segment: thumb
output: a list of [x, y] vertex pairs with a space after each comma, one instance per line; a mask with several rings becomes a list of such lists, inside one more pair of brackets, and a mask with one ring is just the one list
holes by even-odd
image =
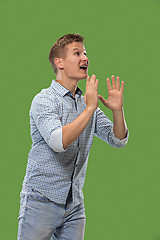
[[104, 106], [107, 106], [107, 100], [106, 100], [102, 97], [104, 96], [98, 95], [99, 100], [103, 103]]
[[98, 95], [99, 100], [103, 103], [105, 102], [105, 99], [102, 97], [104, 96]]
[[87, 87], [90, 81], [90, 77], [88, 75], [86, 83], [86, 89], [87, 91]]

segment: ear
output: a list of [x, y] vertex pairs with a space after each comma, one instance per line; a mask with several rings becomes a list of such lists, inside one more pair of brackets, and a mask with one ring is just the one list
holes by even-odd
[[63, 61], [62, 58], [55, 58], [55, 60], [54, 61], [58, 69], [63, 70], [64, 69], [63, 65]]

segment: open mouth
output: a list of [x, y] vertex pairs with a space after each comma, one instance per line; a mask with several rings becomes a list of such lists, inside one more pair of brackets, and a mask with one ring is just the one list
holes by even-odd
[[84, 66], [80, 66], [80, 69], [85, 70], [87, 70], [88, 66], [86, 65], [82, 65]]

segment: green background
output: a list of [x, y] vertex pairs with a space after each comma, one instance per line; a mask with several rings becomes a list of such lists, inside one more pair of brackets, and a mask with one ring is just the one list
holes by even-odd
[[[159, 98], [160, 78], [159, 74], [160, 42], [160, 0], [122, 0], [76, 1], [70, 0], [66, 1], [10, 0], [0, 0], [0, 30], [1, 36], [0, 40], [1, 92], [1, 152], [0, 182], [1, 198], [0, 210], [1, 228], [0, 238], [5, 240], [16, 239], [18, 225], [19, 195], [27, 163], [27, 158], [31, 144], [29, 120], [29, 110], [32, 99], [41, 89], [49, 87], [55, 76], [48, 59], [49, 51], [56, 39], [67, 33], [78, 33], [85, 37], [88, 56], [90, 61], [89, 74], [95, 74], [99, 80], [99, 93], [106, 98], [107, 94], [106, 78], [114, 74], [119, 75], [121, 80], [125, 80], [124, 97], [124, 105], [126, 121], [129, 129], [130, 137], [127, 146], [121, 150], [113, 148], [95, 136], [90, 154], [84, 190], [85, 197], [86, 219], [85, 240], [160, 240], [160, 178], [159, 137], [160, 128], [159, 119]], [[99, 103], [100, 108], [112, 119], [112, 112]], [[79, 86], [84, 92], [86, 80], [81, 80]]]

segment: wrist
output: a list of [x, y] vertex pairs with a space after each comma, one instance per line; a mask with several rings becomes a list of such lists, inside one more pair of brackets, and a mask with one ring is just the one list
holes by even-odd
[[124, 109], [123, 111], [123, 105], [122, 108], [118, 109], [112, 109], [112, 112], [115, 113], [123, 113]]
[[92, 106], [87, 106], [86, 108], [88, 112], [93, 114], [95, 110], [96, 109]]

